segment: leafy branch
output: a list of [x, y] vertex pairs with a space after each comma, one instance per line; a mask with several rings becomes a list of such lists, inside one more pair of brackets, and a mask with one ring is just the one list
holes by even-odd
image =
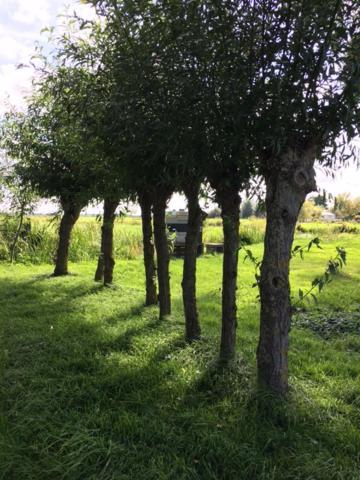
[[[251, 287], [259, 287], [260, 279], [260, 269], [263, 261], [254, 256], [251, 250], [243, 247], [239, 248], [245, 251], [244, 263], [247, 259], [254, 265], [256, 282]], [[321, 239], [316, 237], [310, 241], [307, 245], [303, 246], [297, 245], [292, 249], [291, 254], [291, 259], [299, 255], [303, 261], [304, 257], [304, 251], [309, 252], [314, 245], [321, 250], [322, 248], [320, 245]]]
[[309, 300], [310, 296], [317, 304], [318, 302], [317, 298], [313, 291], [317, 289], [320, 294], [324, 287], [330, 283], [331, 283], [333, 277], [338, 274], [339, 270], [343, 268], [346, 264], [347, 254], [346, 250], [342, 247], [336, 246], [337, 255], [329, 260], [325, 272], [319, 277], [315, 277], [311, 284], [311, 288], [304, 292], [302, 289], [299, 289], [297, 302], [292, 305], [295, 307], [305, 300]]
[[[336, 248], [337, 254], [334, 258], [330, 258], [328, 261], [327, 267], [324, 273], [320, 276], [314, 278], [309, 289], [305, 291], [299, 289], [298, 294], [298, 298], [292, 306], [295, 307], [305, 300], [309, 300], [311, 297], [317, 304], [318, 300], [314, 292], [317, 289], [320, 294], [324, 287], [330, 283], [332, 279], [346, 263], [347, 254], [345, 248], [337, 246]], [[241, 247], [245, 253], [244, 262], [249, 261], [254, 265], [255, 275], [255, 282], [251, 287], [260, 287], [261, 274], [260, 273], [262, 261], [255, 257], [252, 251], [249, 249]], [[310, 251], [313, 246], [322, 249], [320, 244], [321, 242], [320, 238], [316, 237], [304, 246], [296, 245], [291, 252], [291, 258], [298, 256], [304, 261], [304, 253]]]
[[298, 245], [293, 248], [291, 252], [291, 258], [293, 258], [299, 255], [303, 261], [304, 257], [304, 251], [309, 252], [314, 245], [319, 249], [322, 249], [321, 244], [320, 246], [321, 241], [319, 237], [316, 237], [310, 241], [307, 245], [303, 246]]

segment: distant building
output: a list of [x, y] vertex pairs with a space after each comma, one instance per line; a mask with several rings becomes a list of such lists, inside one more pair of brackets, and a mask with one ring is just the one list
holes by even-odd
[[332, 221], [336, 221], [336, 215], [332, 212], [327, 211], [323, 211], [321, 216], [322, 220], [331, 222]]

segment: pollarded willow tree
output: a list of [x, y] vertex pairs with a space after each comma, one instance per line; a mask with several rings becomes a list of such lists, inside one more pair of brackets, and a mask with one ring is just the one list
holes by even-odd
[[288, 388], [288, 350], [292, 308], [290, 296], [289, 267], [294, 231], [299, 212], [307, 194], [316, 189], [314, 164], [316, 160], [323, 165], [332, 166], [336, 159], [337, 150], [359, 133], [360, 71], [360, 6], [358, 0], [301, 0], [289, 2], [281, 1], [255, 2], [258, 17], [256, 40], [259, 50], [253, 81], [259, 86], [257, 95], [260, 101], [256, 116], [254, 144], [258, 147], [259, 166], [266, 183], [266, 208], [267, 218], [264, 255], [261, 271], [260, 287], [261, 305], [260, 339], [257, 353], [259, 382], [277, 392], [284, 393]]
[[4, 124], [3, 145], [9, 156], [17, 162], [15, 167], [17, 175], [26, 184], [30, 184], [37, 193], [46, 198], [56, 198], [60, 203], [63, 213], [59, 228], [59, 239], [56, 254], [54, 275], [59, 276], [68, 274], [68, 261], [71, 232], [83, 209], [93, 197], [94, 179], [89, 168], [94, 146], [81, 117], [73, 107], [81, 95], [85, 95], [85, 87], [88, 75], [87, 71], [73, 68], [57, 67], [44, 75], [36, 86], [34, 94], [29, 100], [26, 113], [9, 113]]
[[[60, 39], [63, 46], [62, 54], [65, 62], [69, 61], [93, 71], [96, 79], [96, 91], [87, 92], [93, 100], [93, 106], [96, 113], [96, 125], [92, 132], [102, 146], [99, 150], [100, 155], [97, 164], [98, 180], [97, 190], [104, 199], [104, 219], [102, 229], [102, 246], [95, 278], [100, 279], [106, 266], [106, 245], [112, 244], [112, 234], [114, 214], [119, 196], [123, 200], [139, 200], [142, 212], [143, 241], [146, 284], [146, 305], [158, 304], [152, 221], [152, 209], [156, 193], [157, 183], [153, 180], [160, 175], [159, 164], [155, 170], [151, 162], [157, 157], [152, 145], [151, 136], [157, 129], [152, 129], [154, 113], [149, 110], [149, 99], [144, 92], [144, 82], [149, 83], [149, 77], [141, 74], [145, 56], [139, 47], [139, 40], [133, 38], [134, 32], [130, 31], [131, 16], [119, 22], [125, 12], [105, 3], [98, 13], [105, 18], [104, 22], [84, 22], [78, 18], [73, 19], [82, 29], [86, 29], [86, 40], [66, 35]], [[104, 271], [105, 282], [107, 276]]]
[[[70, 66], [88, 73], [85, 87], [85, 95], [81, 96], [72, 105], [73, 114], [80, 118], [88, 136], [91, 140], [92, 154], [86, 163], [93, 180], [93, 199], [103, 201], [103, 219], [101, 229], [101, 239], [100, 252], [95, 277], [96, 282], [103, 280], [104, 285], [110, 285], [113, 281], [113, 276], [115, 263], [114, 254], [114, 224], [116, 216], [116, 211], [121, 201], [127, 201], [134, 198], [132, 190], [126, 181], [126, 177], [121, 157], [121, 152], [113, 140], [113, 119], [117, 117], [119, 113], [114, 111], [112, 101], [113, 77], [104, 61], [112, 55], [113, 49], [108, 37], [108, 33], [98, 20], [84, 23], [81, 18], [75, 17], [64, 34], [57, 39], [57, 56], [63, 67]], [[76, 34], [75, 24], [83, 33], [79, 38]]]

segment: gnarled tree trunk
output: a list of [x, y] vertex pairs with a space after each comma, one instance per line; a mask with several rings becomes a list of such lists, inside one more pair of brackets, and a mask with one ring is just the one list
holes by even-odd
[[289, 273], [289, 266], [295, 226], [302, 205], [308, 193], [316, 189], [314, 166], [314, 151], [308, 151], [300, 157], [293, 152], [283, 158], [282, 166], [279, 170], [270, 172], [265, 176], [267, 190], [266, 197], [266, 207], [267, 217], [264, 255], [261, 268], [260, 291], [261, 303], [260, 326], [260, 338], [257, 352], [258, 374], [259, 384], [281, 394], [285, 393], [288, 388], [288, 360], [289, 334], [291, 319], [291, 311]]
[[203, 212], [200, 207], [198, 199], [199, 193], [199, 185], [190, 183], [183, 188], [188, 202], [188, 221], [185, 245], [185, 249], [182, 286], [184, 311], [185, 315], [185, 332], [186, 340], [189, 342], [200, 338], [201, 332], [198, 316], [196, 297], [196, 266], [198, 245], [198, 241], [203, 218]]
[[158, 191], [154, 197], [153, 211], [154, 219], [154, 233], [157, 258], [157, 265], [159, 293], [160, 319], [171, 313], [171, 297], [170, 286], [169, 263], [170, 258], [169, 251], [167, 234], [165, 216], [167, 201], [170, 195], [166, 192], [162, 191]]
[[113, 233], [116, 209], [119, 204], [119, 199], [104, 198], [104, 203], [103, 224], [101, 230], [102, 234], [101, 239], [101, 251], [99, 256], [97, 269], [95, 275], [95, 280], [98, 281], [104, 280], [104, 285], [108, 285], [112, 283], [113, 279], [113, 272], [115, 264], [113, 256]]
[[147, 193], [139, 194], [139, 203], [141, 208], [143, 243], [143, 249], [145, 273], [146, 285], [146, 300], [145, 302], [147, 306], [152, 305], [156, 305], [158, 302], [157, 294], [156, 275], [155, 252], [153, 239], [152, 220], [152, 214], [151, 210], [152, 206], [152, 202], [151, 195]]
[[241, 200], [238, 189], [232, 185], [226, 188], [218, 188], [216, 193], [218, 201], [221, 207], [221, 214], [223, 222], [224, 244], [223, 269], [222, 292], [222, 327], [220, 353], [220, 360], [227, 362], [234, 358], [236, 345], [237, 312], [236, 301], [238, 262], [239, 239], [240, 207]]
[[79, 205], [72, 202], [64, 201], [60, 201], [63, 209], [63, 215], [60, 224], [58, 245], [56, 255], [54, 276], [68, 275], [68, 259], [71, 233], [75, 224], [79, 217], [83, 205]]

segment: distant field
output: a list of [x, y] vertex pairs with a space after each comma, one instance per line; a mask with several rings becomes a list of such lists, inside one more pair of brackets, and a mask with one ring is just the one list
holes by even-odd
[[[31, 226], [25, 237], [19, 240], [17, 259], [22, 262], [39, 263], [51, 263], [55, 252], [57, 239], [56, 231], [58, 227], [58, 219], [54, 221], [51, 217], [39, 216], [34, 216], [29, 219]], [[70, 253], [70, 260], [74, 262], [92, 260], [97, 258], [99, 251], [101, 222], [94, 217], [82, 216], [76, 225], [73, 232]], [[123, 217], [117, 219], [114, 232], [115, 240], [115, 257], [129, 259], [134, 258], [141, 254], [142, 247], [141, 218]], [[354, 234], [360, 234], [360, 224], [354, 223], [302, 223], [297, 226], [296, 238], [316, 236], [329, 239], [335, 239], [345, 233]], [[265, 219], [252, 218], [241, 220], [240, 235], [242, 244], [256, 244], [263, 241], [265, 228]], [[203, 237], [205, 243], [218, 243], [223, 241], [223, 236], [220, 218], [206, 220], [204, 224]], [[0, 260], [5, 260], [9, 258], [9, 241], [14, 233], [4, 231], [4, 226], [0, 221]]]

